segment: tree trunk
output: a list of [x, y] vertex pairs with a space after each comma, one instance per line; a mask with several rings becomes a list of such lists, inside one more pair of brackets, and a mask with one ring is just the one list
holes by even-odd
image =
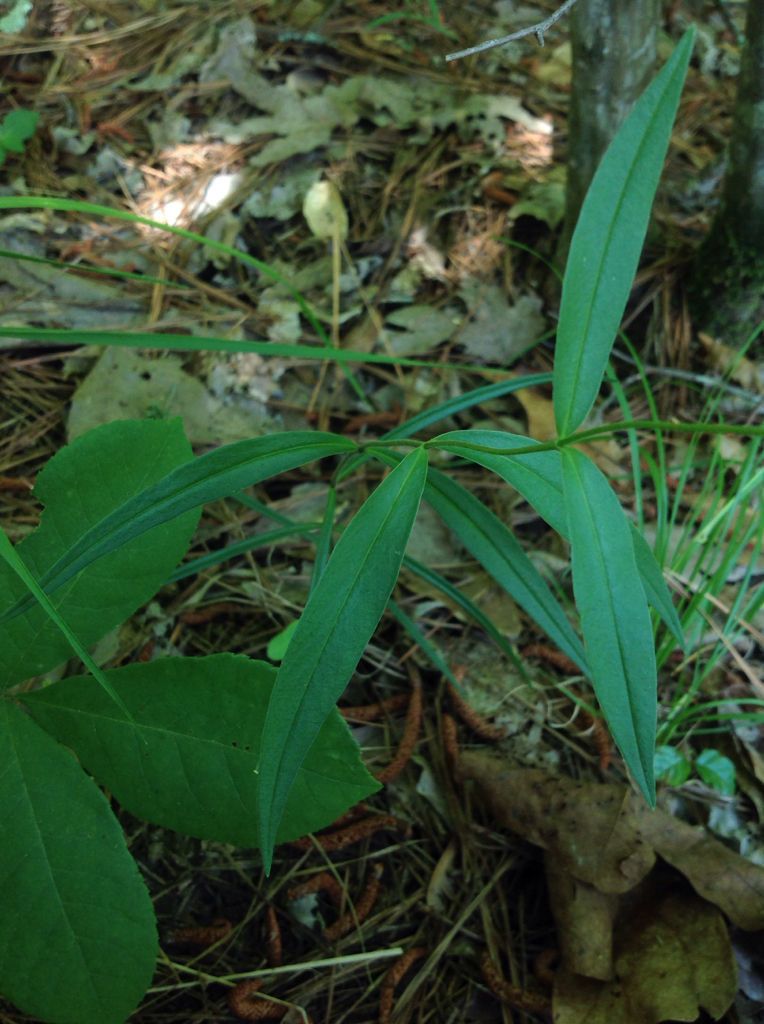
[[568, 123], [566, 210], [564, 225], [556, 256], [559, 267], [564, 266], [571, 238], [583, 200], [594, 173], [608, 145], [638, 97], [653, 76], [656, 59], [656, 43], [660, 12], [660, 0], [579, 0], [571, 12], [572, 86]]
[[696, 327], [721, 336], [724, 342], [737, 347], [743, 344], [759, 321], [764, 318], [764, 3], [760, 0], [749, 0], [747, 8], [746, 37], [742, 58], [728, 159], [720, 205], [707, 237], [701, 246], [696, 259], [689, 291], [691, 309]]

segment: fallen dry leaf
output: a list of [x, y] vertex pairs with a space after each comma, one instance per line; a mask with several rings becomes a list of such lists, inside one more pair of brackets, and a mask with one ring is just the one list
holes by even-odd
[[554, 993], [554, 1024], [657, 1024], [664, 1021], [695, 1021], [702, 1007], [715, 1019], [719, 1019], [732, 1003], [737, 989], [736, 970], [731, 945], [723, 919], [716, 909], [689, 891], [660, 893], [655, 882], [648, 880], [637, 888], [621, 909], [614, 935], [614, 980], [603, 982], [575, 975], [567, 966], [556, 975]]
[[478, 752], [465, 752], [460, 759], [460, 770], [464, 778], [475, 780], [491, 806], [497, 822], [545, 849], [561, 868], [577, 879], [592, 885], [602, 892], [616, 894], [628, 891], [649, 873], [655, 862], [654, 852], [637, 831], [629, 790], [622, 786], [578, 782], [534, 769], [514, 769], [498, 759]]
[[684, 875], [698, 894], [719, 907], [733, 923], [749, 932], [764, 928], [764, 868], [742, 857], [709, 835], [700, 827], [694, 827], [661, 811], [650, 812], [646, 807], [639, 811], [639, 828], [642, 835], [661, 857]]
[[544, 397], [538, 390], [531, 388], [525, 388], [515, 392], [515, 396], [522, 405], [527, 417], [527, 431], [530, 437], [539, 441], [553, 440], [557, 435], [553, 404], [550, 400]]
[[736, 854], [701, 828], [689, 825], [660, 810], [651, 811], [638, 794], [623, 786], [613, 784], [583, 783], [535, 769], [514, 769], [494, 756], [466, 751], [459, 761], [463, 778], [476, 780], [499, 823], [546, 850], [560, 868], [604, 893], [625, 893], [650, 873], [656, 854], [683, 874], [699, 895], [716, 905], [738, 926], [749, 931], [764, 929], [764, 868]]
[[612, 938], [613, 924], [618, 906], [618, 896], [602, 893], [593, 886], [579, 880], [560, 868], [553, 856], [546, 854], [544, 858], [550, 906], [556, 923], [562, 961], [569, 970], [585, 977], [605, 981], [613, 978]]
[[706, 351], [711, 367], [723, 374], [729, 373], [729, 377], [737, 382], [743, 387], [757, 393], [764, 393], [764, 370], [750, 359], [741, 356], [739, 350], [724, 344], [706, 334], [699, 332], [698, 338]]
[[498, 822], [543, 849], [550, 901], [557, 925], [562, 966], [555, 976], [554, 1024], [658, 1024], [665, 1021], [695, 1021], [702, 1008], [718, 1020], [732, 1003], [737, 987], [735, 960], [722, 910], [737, 926], [752, 932], [764, 928], [764, 868], [744, 859], [706, 833], [659, 810], [651, 811], [638, 794], [621, 785], [578, 782], [535, 769], [516, 769], [494, 756], [465, 751], [458, 760], [461, 779], [475, 782]]

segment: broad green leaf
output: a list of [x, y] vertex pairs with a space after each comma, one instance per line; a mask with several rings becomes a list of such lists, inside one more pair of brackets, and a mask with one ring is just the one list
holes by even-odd
[[690, 761], [675, 747], [663, 745], [656, 748], [654, 759], [654, 768], [656, 779], [666, 782], [668, 785], [677, 787], [682, 785], [689, 778], [691, 771]]
[[1, 527], [0, 530], [0, 557], [19, 577], [50, 619], [57, 627], [67, 640], [72, 650], [81, 660], [111, 699], [119, 705], [122, 710], [126, 709], [104, 675], [83, 646], [57, 611], [48, 597], [41, 589], [13, 547]]
[[[536, 510], [543, 519], [565, 539], [569, 535], [564, 511], [559, 451], [553, 450], [514, 456], [474, 450], [469, 446], [476, 444], [482, 447], [502, 450], [527, 447], [531, 440], [526, 437], [498, 431], [474, 430], [449, 432], [433, 439], [433, 445], [483, 466], [498, 475], [519, 492]], [[661, 569], [647, 543], [636, 528], [630, 523], [635, 557], [649, 603], [653, 606], [683, 649], [685, 644], [682, 628]]]
[[419, 506], [427, 472], [427, 455], [422, 447], [411, 452], [372, 493], [342, 534], [317, 585], [313, 589], [288, 648], [271, 697], [264, 726], [260, 774], [262, 787], [261, 850], [269, 871], [277, 829], [294, 780], [306, 754], [347, 683], [377, 625], [397, 579], [407, 541]]
[[633, 283], [694, 42], [694, 28], [687, 31], [662, 70], [641, 95], [605, 153], [587, 192], [571, 243], [563, 284], [554, 363], [553, 399], [558, 435], [567, 437], [581, 425], [593, 406]]
[[6, 150], [21, 155], [24, 151], [24, 143], [34, 134], [40, 113], [19, 108], [8, 112], [0, 123], [0, 166], [5, 161]]
[[734, 763], [727, 757], [716, 750], [707, 747], [695, 760], [695, 766], [698, 776], [708, 785], [727, 796], [734, 796], [736, 785], [736, 772]]
[[[81, 532], [52, 566], [40, 576], [38, 581], [47, 593], [53, 593], [98, 559], [108, 555], [147, 532], [211, 501], [224, 497], [267, 478], [327, 456], [355, 451], [357, 447], [353, 441], [332, 434], [304, 431], [271, 435], [238, 442], [215, 449], [175, 469], [168, 469], [160, 478], [146, 479], [141, 490], [134, 488], [118, 502], [111, 501], [104, 515], [87, 517], [88, 530]], [[11, 608], [0, 616], [0, 623], [12, 618], [29, 605], [27, 601]], [[151, 458], [143, 448], [132, 457], [145, 460]], [[177, 523], [166, 528], [166, 535], [172, 537], [178, 530]], [[119, 469], [122, 452], [116, 451], [111, 455]], [[98, 432], [92, 431], [78, 440], [85, 442]], [[120, 578], [117, 572], [107, 578]], [[147, 596], [157, 590], [158, 582]], [[99, 576], [105, 574], [99, 565]], [[58, 505], [64, 499], [57, 496]]]
[[652, 626], [644, 590], [637, 569], [628, 521], [615, 495], [602, 474], [588, 458], [576, 450], [568, 448], [561, 453], [564, 496], [570, 539], [574, 593], [581, 620], [587, 659], [595, 692], [613, 736], [640, 790], [651, 805], [655, 804], [654, 757], [656, 728], [657, 676]]
[[[74, 750], [84, 767], [115, 796], [122, 806], [140, 818], [195, 836], [243, 846], [257, 845], [260, 781], [258, 776], [263, 722], [277, 672], [271, 665], [239, 655], [223, 654], [197, 658], [169, 658], [108, 671], [108, 679], [133, 716], [131, 723], [88, 677], [73, 677], [22, 697], [37, 723]], [[336, 709], [325, 719], [294, 780], [277, 838], [280, 843], [329, 825], [352, 805], [380, 788], [361, 762], [358, 747]]]
[[[35, 494], [44, 506], [39, 528], [17, 545], [16, 551], [32, 575], [40, 581], [58, 561], [79, 544], [89, 529], [124, 503], [193, 457], [179, 421], [112, 422], [91, 432], [54, 454], [36, 479]], [[185, 554], [199, 517], [193, 510], [171, 525], [160, 527], [93, 566], [82, 565], [67, 577], [67, 585], [50, 596], [54, 607], [83, 646], [90, 645], [130, 615], [155, 593]], [[73, 655], [68, 640], [29, 593], [27, 587], [6, 562], [0, 561], [0, 614], [1, 621], [12, 607], [26, 611], [0, 626], [0, 688], [49, 670]]]
[[[21, 1010], [55, 1024], [123, 1024], [151, 982], [158, 946], [152, 903], [107, 800], [72, 757], [13, 704], [0, 700], [0, 898], [3, 910], [0, 919], [0, 992]], [[106, 704], [115, 705], [89, 680]]]
[[456, 482], [434, 469], [429, 469], [425, 499], [485, 569], [541, 627], [559, 648], [587, 672], [583, 646], [570, 623], [542, 577], [510, 530], [478, 499]]

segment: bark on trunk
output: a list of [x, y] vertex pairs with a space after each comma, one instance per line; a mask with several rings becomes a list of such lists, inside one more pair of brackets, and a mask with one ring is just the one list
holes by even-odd
[[764, 315], [764, 1], [750, 0], [747, 7], [746, 40], [743, 51], [728, 159], [720, 205], [708, 235], [698, 253], [690, 286], [690, 300], [695, 326], [722, 337], [727, 344], [740, 346]]
[[594, 173], [608, 145], [638, 97], [653, 76], [656, 60], [656, 42], [660, 11], [660, 0], [580, 0], [571, 11], [572, 89], [568, 122], [568, 141], [566, 201], [566, 217], [556, 256], [559, 266], [564, 266], [571, 237], [584, 198]]

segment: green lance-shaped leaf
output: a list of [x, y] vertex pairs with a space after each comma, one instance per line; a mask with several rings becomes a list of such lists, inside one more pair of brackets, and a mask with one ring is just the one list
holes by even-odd
[[[306, 431], [276, 434], [238, 442], [215, 449], [168, 473], [160, 480], [120, 504], [88, 529], [38, 580], [47, 594], [53, 593], [97, 559], [114, 551], [148, 531], [208, 502], [224, 497], [267, 478], [327, 456], [355, 451], [358, 447], [353, 441], [332, 434]], [[28, 600], [16, 604], [0, 616], [0, 624], [25, 611], [30, 604]]]
[[[147, 487], [194, 458], [180, 421], [117, 421], [99, 427], [59, 450], [38, 474], [34, 494], [44, 506], [39, 527], [16, 545], [16, 553], [37, 582], [98, 522]], [[155, 593], [185, 554], [197, 524], [198, 512], [192, 509], [170, 525], [160, 526], [69, 579], [67, 585], [48, 597], [53, 607], [79, 643], [86, 648], [128, 617]], [[0, 618], [7, 618], [0, 627], [0, 689], [49, 670], [72, 656], [69, 640], [30, 594], [27, 587], [10, 565], [0, 559]], [[24, 614], [10, 615], [10, 609], [24, 609]]]
[[553, 395], [556, 424], [560, 437], [569, 436], [585, 420], [596, 398], [614, 340], [631, 290], [694, 41], [694, 29], [687, 31], [664, 67], [641, 95], [605, 153], [586, 195], [571, 243], [563, 284], [554, 366]]
[[260, 771], [261, 787], [261, 833], [260, 844], [267, 870], [270, 866], [277, 830], [291, 787], [306, 754], [347, 683], [379, 621], [394, 586], [423, 491], [427, 469], [427, 457], [423, 447], [413, 450], [372, 493], [343, 533], [307, 603], [279, 670], [264, 724]]
[[26, 1013], [54, 1024], [122, 1024], [139, 1002], [152, 978], [158, 946], [152, 903], [106, 798], [83, 772], [76, 760], [14, 705], [6, 700], [0, 702], [0, 993]]
[[[433, 439], [432, 445], [481, 465], [495, 473], [518, 491], [550, 526], [567, 539], [568, 529], [563, 502], [560, 452], [553, 450], [514, 456], [474, 450], [473, 445], [500, 450], [528, 447], [531, 442], [527, 437], [498, 431], [471, 430], [450, 432]], [[674, 607], [661, 569], [651, 549], [634, 525], [630, 525], [635, 558], [649, 602], [661, 617], [681, 647], [685, 645], [681, 623]]]
[[656, 727], [657, 675], [652, 627], [644, 590], [637, 569], [628, 521], [615, 495], [602, 474], [588, 458], [573, 448], [562, 451], [562, 470], [565, 506], [570, 538], [574, 593], [583, 631], [587, 658], [595, 691], [613, 736], [637, 784], [650, 804], [655, 803], [654, 758]]
[[586, 660], [581, 642], [544, 580], [509, 529], [477, 498], [453, 480], [436, 470], [429, 469], [425, 498], [470, 552], [488, 572], [538, 624], [558, 647], [586, 671]]
[[[197, 837], [251, 847], [258, 843], [260, 782], [257, 770], [260, 759], [263, 722], [277, 672], [271, 665], [239, 655], [221, 654], [197, 658], [169, 658], [107, 671], [107, 679], [133, 716], [131, 722], [88, 677], [73, 677], [22, 697], [36, 722], [73, 750], [84, 767], [115, 796], [121, 806], [142, 819]], [[340, 714], [334, 708], [325, 721], [300, 768], [288, 798], [277, 839], [284, 842], [329, 825], [354, 804], [380, 788], [362, 764], [359, 750]]]

